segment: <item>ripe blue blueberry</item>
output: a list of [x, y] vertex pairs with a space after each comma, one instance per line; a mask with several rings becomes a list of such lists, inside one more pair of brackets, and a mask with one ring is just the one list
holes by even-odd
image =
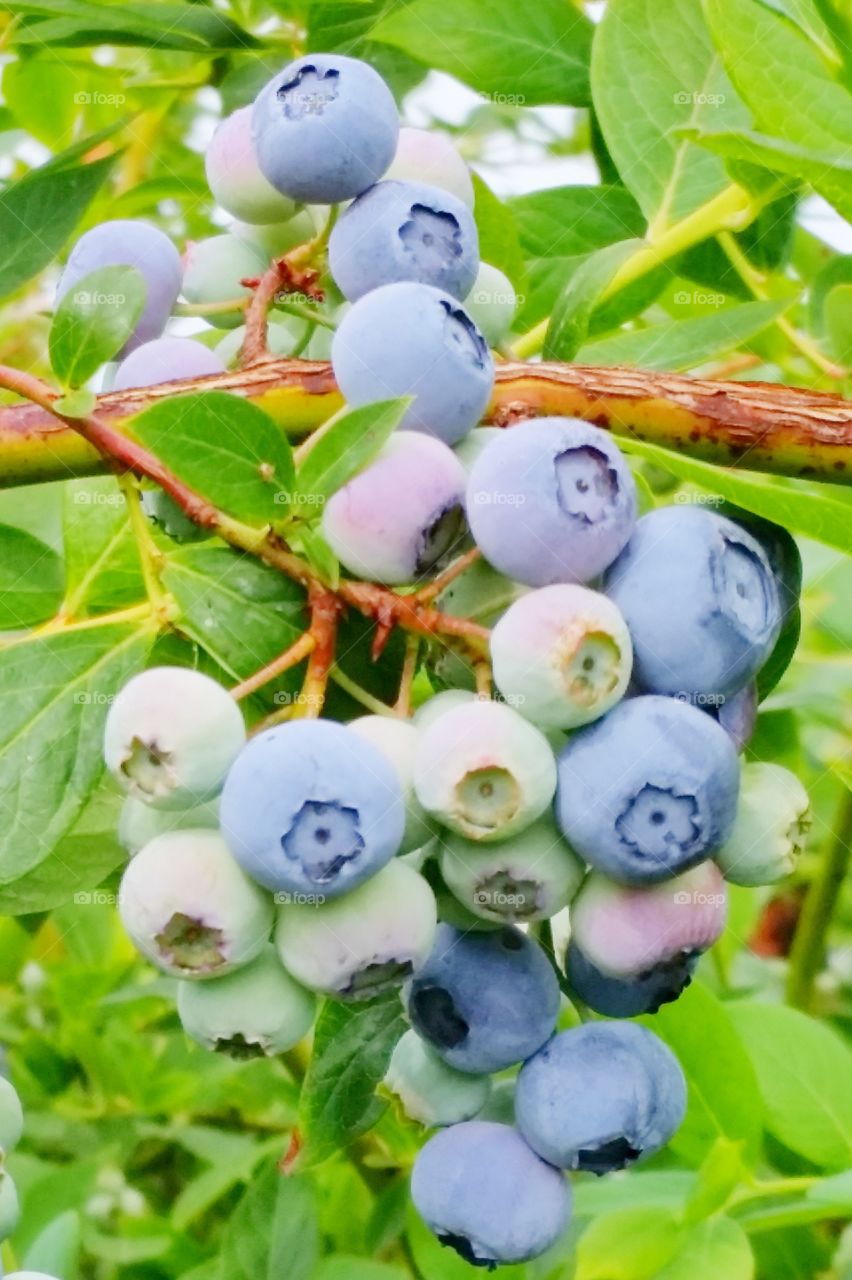
[[466, 531], [464, 511], [465, 472], [450, 448], [441, 441], [418, 432], [398, 431], [391, 436], [372, 463], [331, 496], [325, 504], [322, 525], [323, 536], [344, 567], [356, 577], [392, 585], [415, 582], [460, 548]]
[[472, 210], [475, 202], [474, 188], [469, 168], [449, 138], [432, 130], [404, 127], [400, 129], [395, 157], [386, 173], [385, 178], [405, 182], [424, 183], [451, 194]]
[[11, 1082], [4, 1077], [0, 1077], [0, 1161], [17, 1146], [23, 1133], [24, 1121], [23, 1111], [18, 1094]]
[[417, 1211], [442, 1244], [451, 1248], [472, 1265], [491, 1269], [502, 1263], [522, 1262], [539, 1256], [558, 1240], [568, 1225], [571, 1206], [570, 1188], [561, 1173], [537, 1157], [513, 1127], [492, 1122], [472, 1120], [440, 1131], [429, 1139], [417, 1156], [411, 1177], [411, 1196]]
[[558, 757], [557, 821], [571, 846], [594, 867], [618, 881], [641, 884], [666, 879], [705, 859], [727, 839], [735, 818], [740, 768], [734, 745], [723, 729], [709, 716], [684, 702], [655, 695], [622, 700], [607, 716], [572, 735]]
[[573, 940], [569, 944], [566, 956], [566, 973], [573, 992], [586, 1005], [598, 1013], [614, 1018], [626, 1018], [655, 1013], [665, 1004], [676, 1000], [691, 981], [700, 955], [696, 952], [682, 952], [667, 963], [657, 965], [634, 977], [615, 977], [595, 967]]
[[133, 334], [123, 349], [124, 354], [143, 343], [160, 336], [169, 318], [181, 288], [181, 264], [177, 249], [163, 232], [148, 223], [137, 220], [112, 220], [100, 224], [87, 231], [74, 246], [61, 276], [56, 295], [58, 301], [91, 272], [109, 266], [130, 266], [142, 273], [147, 289], [145, 306]]
[[240, 709], [224, 688], [214, 680], [189, 668], [153, 667], [132, 678], [118, 693], [107, 714], [104, 735], [105, 763], [124, 789], [132, 796], [159, 809], [181, 809], [213, 798], [221, 788], [226, 774], [245, 741], [245, 728]]
[[348, 728], [380, 751], [397, 771], [402, 791], [406, 812], [405, 830], [400, 848], [400, 854], [406, 854], [422, 848], [433, 838], [434, 831], [414, 792], [413, 775], [418, 736], [417, 730], [411, 721], [380, 715], [366, 715], [350, 722]]
[[737, 751], [741, 753], [750, 740], [756, 726], [758, 711], [758, 692], [756, 684], [753, 680], [719, 703], [714, 709], [715, 718], [730, 736]]
[[297, 201], [330, 204], [356, 197], [381, 178], [394, 158], [400, 124], [393, 96], [382, 77], [364, 62], [337, 54], [312, 54], [290, 63], [265, 86], [253, 105], [252, 131], [259, 168], [275, 189]]
[[775, 577], [779, 600], [785, 625], [794, 611], [798, 608], [802, 586], [802, 558], [795, 540], [785, 527], [728, 503], [722, 503], [719, 513], [743, 528], [761, 545]]
[[315, 1012], [315, 998], [294, 980], [283, 967], [272, 945], [267, 943], [258, 956], [250, 963], [222, 977], [206, 982], [179, 982], [177, 994], [177, 1009], [184, 1031], [203, 1047], [241, 1059], [275, 1055], [288, 1051], [307, 1034], [313, 1023]]
[[449, 1066], [411, 1029], [400, 1038], [394, 1050], [384, 1079], [385, 1088], [398, 1097], [406, 1116], [428, 1127], [453, 1125], [473, 1118], [487, 1102], [491, 1089], [491, 1078], [486, 1075], [476, 1076], [460, 1072]]
[[659, 508], [642, 516], [625, 551], [607, 574], [606, 591], [620, 609], [630, 629], [634, 648], [634, 676], [641, 689], [697, 700], [731, 695], [752, 679], [771, 653], [781, 626], [781, 612], [775, 578], [760, 543], [732, 521], [700, 507], [683, 505]]
[[517, 296], [510, 280], [502, 271], [488, 263], [482, 262], [479, 267], [476, 279], [465, 301], [465, 306], [474, 321], [479, 327], [491, 347], [496, 347], [507, 338], [511, 330], [517, 306]]
[[398, 774], [382, 753], [342, 725], [327, 720], [301, 720], [279, 725], [252, 738], [239, 755], [226, 779], [220, 809], [222, 831], [235, 857], [256, 880], [274, 890], [332, 898], [351, 889], [376, 872], [399, 850], [405, 827], [405, 808]]
[[631, 637], [617, 607], [599, 593], [575, 584], [558, 584], [526, 593], [510, 606], [492, 629], [490, 644], [495, 683], [502, 694], [524, 717], [544, 728], [571, 729], [588, 723], [607, 713], [623, 697], [630, 679], [632, 656]]
[[549, 918], [566, 906], [576, 892], [583, 877], [584, 866], [566, 844], [550, 815], [546, 815], [511, 839], [494, 844], [475, 843], [449, 831], [442, 836], [440, 866], [445, 882], [462, 904], [475, 915], [497, 923], [522, 922]]
[[341, 323], [332, 342], [332, 365], [340, 390], [353, 407], [397, 396], [414, 396], [400, 426], [435, 436], [454, 445], [478, 422], [488, 406], [494, 379], [494, 364], [486, 342], [459, 302], [448, 294], [425, 285], [410, 282], [390, 285], [373, 291], [352, 306]]
[[397, 858], [350, 892], [331, 901], [324, 901], [321, 894], [276, 894], [283, 903], [280, 908], [275, 939], [281, 961], [292, 975], [306, 987], [341, 1000], [364, 1001], [401, 985], [430, 956], [437, 924], [437, 911], [434, 894], [423, 876]]
[[415, 282], [436, 287], [462, 301], [474, 286], [479, 263], [478, 234], [471, 212], [465, 204], [447, 192], [420, 182], [382, 181], [366, 191], [340, 216], [329, 239], [329, 267], [334, 281], [346, 298], [353, 302], [377, 287], [400, 282]]
[[743, 763], [738, 808], [732, 832], [715, 856], [725, 878], [732, 883], [748, 886], [771, 884], [794, 871], [804, 849], [806, 834], [812, 822], [808, 794], [799, 778], [783, 767], [773, 763], [756, 761]]
[[[188, 302], [194, 304], [224, 303], [250, 295], [250, 289], [240, 283], [244, 279], [258, 278], [264, 272], [267, 262], [259, 250], [229, 234], [225, 233], [190, 244], [184, 257], [184, 271], [181, 291]], [[212, 314], [207, 318], [217, 328], [232, 328], [241, 325], [243, 313], [236, 309], [232, 312]]]
[[478, 700], [456, 706], [434, 720], [422, 732], [415, 761], [414, 783], [417, 796], [423, 808], [445, 826], [474, 841], [503, 840], [523, 830], [544, 812], [553, 797], [557, 771], [551, 747], [542, 733], [506, 705]]
[[432, 953], [407, 985], [404, 994], [409, 1018], [414, 1028], [451, 1067], [478, 1075], [502, 1070], [529, 1057], [553, 1034], [561, 996], [554, 971], [539, 945], [518, 929], [508, 926], [489, 932], [464, 933], [443, 923], [438, 928]]
[[223, 975], [257, 957], [270, 935], [274, 913], [271, 898], [247, 877], [232, 857], [218, 832], [199, 829], [167, 833], [152, 840], [131, 859], [122, 877], [118, 907], [126, 931], [138, 949], [163, 971], [178, 977], [205, 979]]
[[176, 810], [155, 809], [147, 803], [129, 794], [124, 801], [119, 819], [118, 841], [132, 857], [146, 844], [155, 837], [172, 831], [201, 828], [218, 830], [218, 797]]
[[509, 577], [532, 586], [589, 581], [609, 566], [625, 545], [634, 527], [636, 508], [635, 484], [623, 456], [607, 433], [574, 418], [542, 418], [525, 422], [500, 434], [482, 452], [471, 469], [468, 485], [468, 517], [474, 538], [489, 562]]
[[234, 217], [250, 224], [270, 224], [290, 218], [297, 211], [294, 202], [275, 189], [262, 174], [258, 165], [251, 134], [252, 107], [243, 107], [234, 112], [220, 123], [207, 149], [205, 163], [208, 184], [216, 202]]
[[118, 391], [136, 387], [145, 387], [164, 382], [197, 378], [224, 372], [225, 364], [219, 355], [202, 343], [189, 338], [167, 336], [154, 339], [136, 348], [121, 361], [115, 373], [112, 384], [112, 391]]
[[517, 1123], [523, 1137], [541, 1157], [557, 1167], [601, 1174], [624, 1167], [662, 1148], [676, 1132], [685, 1114], [686, 1090], [683, 1072], [673, 1053], [656, 1035], [636, 1023], [595, 1021], [558, 1034], [523, 1066], [518, 1078], [515, 1100]]

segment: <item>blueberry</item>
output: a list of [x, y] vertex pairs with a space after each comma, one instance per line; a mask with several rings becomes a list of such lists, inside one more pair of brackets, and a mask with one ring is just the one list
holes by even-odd
[[406, 813], [405, 829], [400, 849], [402, 855], [422, 848], [433, 838], [434, 831], [414, 792], [413, 774], [418, 735], [413, 722], [383, 715], [367, 715], [350, 722], [348, 728], [380, 751], [397, 772], [402, 790]]
[[441, 838], [441, 872], [448, 886], [463, 905], [477, 916], [499, 923], [522, 922], [549, 918], [565, 907], [576, 892], [583, 877], [584, 867], [563, 840], [551, 817], [546, 815], [509, 840], [494, 844], [481, 845], [449, 832]]
[[24, 1118], [20, 1099], [13, 1085], [4, 1077], [0, 1076], [0, 1161], [12, 1151], [18, 1144], [22, 1135], [24, 1126]]
[[9, 1173], [4, 1168], [0, 1173], [0, 1241], [5, 1240], [13, 1233], [20, 1219], [20, 1210], [19, 1199], [15, 1183]]
[[224, 372], [225, 364], [219, 355], [201, 343], [192, 339], [168, 336], [154, 339], [136, 348], [122, 360], [115, 373], [112, 385], [113, 392], [136, 387], [144, 387], [184, 379], [193, 379]]
[[162, 970], [175, 976], [195, 979], [216, 977], [251, 961], [259, 954], [270, 935], [274, 908], [270, 898], [242, 872], [217, 832], [199, 829], [180, 831], [157, 836], [135, 855], [124, 872], [119, 893], [119, 910], [124, 927], [137, 948]]
[[290, 218], [296, 211], [295, 203], [283, 195], [270, 184], [259, 169], [251, 134], [252, 118], [252, 107], [243, 107], [234, 112], [220, 123], [208, 147], [206, 154], [206, 173], [208, 184], [216, 202], [234, 217], [250, 224], [270, 224]]
[[449, 193], [472, 210], [475, 202], [474, 188], [469, 167], [448, 137], [431, 130], [403, 127], [400, 131], [395, 155], [385, 178], [406, 182], [424, 183]]
[[503, 272], [490, 264], [482, 262], [479, 267], [476, 279], [470, 292], [465, 299], [465, 308], [484, 335], [490, 346], [496, 347], [507, 338], [511, 330], [517, 306], [517, 296], [511, 282]]
[[[272, 313], [269, 318], [267, 333], [267, 344], [270, 354], [283, 357], [291, 355], [296, 349], [303, 339], [307, 322], [301, 318], [285, 314]], [[245, 326], [241, 324], [238, 328], [232, 329], [218, 342], [215, 348], [216, 356], [226, 368], [236, 368], [245, 338]]]
[[324, 507], [322, 526], [324, 537], [342, 564], [354, 576], [391, 585], [415, 582], [460, 549], [466, 529], [464, 510], [465, 471], [450, 449], [441, 441], [417, 432], [398, 431], [387, 441], [374, 461], [329, 498]]
[[[283, 221], [276, 221], [265, 224], [255, 224], [248, 222], [236, 221], [231, 223], [228, 228], [229, 233], [237, 239], [247, 244], [260, 253], [268, 261], [284, 255], [293, 249], [310, 241], [316, 236], [319, 229], [314, 218], [308, 209], [301, 209]], [[269, 318], [276, 319], [275, 312]]]
[[378, 288], [353, 305], [339, 325], [332, 343], [332, 365], [340, 390], [350, 405], [357, 406], [397, 396], [414, 396], [414, 400], [401, 422], [402, 429], [422, 431], [454, 445], [477, 423], [487, 408], [494, 381], [494, 364], [486, 342], [461, 305], [448, 294], [420, 283], [401, 283]]
[[795, 540], [785, 527], [728, 503], [723, 503], [718, 512], [747, 531], [761, 546], [775, 577], [784, 624], [789, 620], [791, 614], [798, 609], [802, 586], [802, 558]]
[[606, 592], [620, 608], [630, 630], [634, 647], [634, 676], [641, 689], [673, 695], [696, 701], [729, 696], [749, 682], [768, 658], [780, 630], [781, 613], [774, 575], [759, 543], [736, 524], [698, 506], [661, 507], [642, 516], [627, 547], [606, 577]]
[[477, 700], [452, 708], [429, 724], [422, 732], [415, 761], [414, 783], [417, 796], [424, 809], [447, 827], [475, 841], [503, 840], [523, 830], [545, 811], [554, 795], [557, 767], [549, 744], [543, 734], [506, 705]]
[[811, 814], [808, 794], [800, 780], [789, 770], [773, 763], [756, 761], [743, 764], [738, 808], [732, 832], [715, 856], [725, 878], [732, 883], [748, 886], [771, 884], [794, 871], [803, 851], [807, 832], [811, 824]]
[[178, 252], [166, 235], [156, 227], [140, 220], [112, 220], [100, 224], [87, 231], [74, 246], [62, 274], [56, 293], [57, 303], [86, 276], [95, 270], [112, 266], [129, 266], [138, 270], [144, 278], [147, 290], [145, 306], [133, 334], [124, 346], [123, 353], [131, 351], [138, 345], [160, 336], [170, 316], [181, 288], [181, 264]]
[[424, 878], [402, 861], [393, 860], [367, 881], [342, 897], [324, 902], [321, 890], [313, 894], [276, 895], [282, 902], [276, 932], [276, 942], [282, 963], [302, 985], [342, 1000], [357, 1001], [370, 999], [402, 984], [429, 956], [435, 937], [437, 914], [434, 894]]
[[489, 562], [509, 577], [532, 586], [589, 581], [609, 566], [626, 544], [634, 526], [636, 508], [635, 483], [623, 457], [607, 433], [575, 418], [540, 418], [501, 432], [482, 452], [471, 469], [468, 485], [468, 516], [474, 538]]
[[252, 131], [259, 168], [275, 189], [297, 201], [330, 204], [356, 197], [383, 176], [395, 154], [399, 130], [398, 116], [393, 96], [382, 78], [365, 62], [338, 54], [309, 54], [290, 63], [267, 84], [255, 101], [252, 117]]
[[380, 286], [403, 282], [416, 282], [437, 288], [462, 301], [474, 285], [479, 264], [478, 235], [473, 217], [466, 205], [446, 192], [423, 183], [384, 181], [368, 189], [340, 216], [329, 239], [329, 267], [335, 283], [347, 299], [354, 301]]
[[478, 701], [476, 693], [472, 691], [458, 688], [451, 688], [438, 692], [421, 704], [413, 714], [413, 725], [422, 732], [447, 711], [460, 706], [470, 706]]
[[[182, 294], [188, 302], [194, 304], [217, 304], [250, 296], [251, 289], [241, 284], [242, 279], [260, 277], [268, 264], [259, 250], [227, 233], [190, 243], [185, 255]], [[208, 315], [209, 322], [217, 328], [234, 328], [242, 323], [242, 311], [236, 309], [231, 312]]]
[[534, 1054], [554, 1031], [561, 996], [555, 974], [541, 947], [518, 929], [507, 926], [493, 931], [464, 933], [444, 923], [438, 929], [430, 958], [417, 969], [404, 994], [409, 1018], [415, 1029], [451, 1067], [478, 1075], [502, 1070]]
[[142, 847], [155, 837], [172, 831], [201, 828], [218, 830], [218, 797], [176, 810], [157, 809], [131, 795], [126, 797], [121, 810], [118, 828], [118, 841], [131, 856], [135, 855]]
[[406, 1116], [428, 1127], [453, 1125], [473, 1118], [487, 1102], [491, 1089], [490, 1076], [478, 1076], [462, 1073], [447, 1065], [413, 1030], [409, 1030], [399, 1040], [393, 1052], [384, 1080], [385, 1088], [398, 1097]]
[[[442, 591], [436, 600], [436, 607], [445, 613], [474, 621], [485, 627], [492, 627], [512, 602], [525, 592], [526, 588], [512, 582], [494, 569], [484, 560], [478, 559]], [[472, 658], [460, 651], [435, 643], [429, 653], [429, 670], [440, 684], [454, 688], [476, 691], [476, 672]], [[474, 430], [472, 436], [480, 433]]]
[[475, 462], [488, 444], [503, 434], [503, 429], [498, 427], [477, 427], [472, 430], [455, 446], [454, 451], [469, 475]]
[[502, 694], [524, 717], [544, 728], [568, 729], [584, 725], [608, 712], [623, 697], [630, 679], [632, 656], [631, 637], [617, 607], [599, 593], [578, 585], [558, 584], [529, 592], [510, 605], [491, 632], [491, 653], [495, 683]]
[[665, 1146], [680, 1125], [686, 1109], [686, 1084], [677, 1058], [659, 1038], [639, 1024], [622, 1022], [595, 1022], [560, 1033], [522, 1067], [517, 1083], [515, 1101], [518, 1128], [531, 1147], [544, 1159], [558, 1167], [601, 1174], [623, 1168]]
[[678, 700], [650, 695], [625, 699], [603, 718], [573, 734], [558, 758], [557, 822], [571, 846], [594, 867], [617, 880], [640, 884], [666, 879], [705, 859], [728, 837], [735, 817], [740, 768], [735, 747], [724, 730], [708, 715]]
[[121, 690], [110, 707], [105, 723], [104, 750], [106, 765], [127, 793], [157, 808], [180, 809], [212, 799], [221, 788], [227, 772], [245, 742], [245, 726], [237, 704], [222, 686], [207, 676], [187, 668], [162, 666], [149, 669], [132, 678]]
[[236, 858], [254, 878], [274, 890], [332, 898], [351, 889], [376, 872], [398, 851], [404, 834], [405, 808], [398, 775], [383, 753], [340, 724], [325, 720], [301, 720], [279, 725], [252, 738], [240, 754], [228, 775], [221, 801], [221, 828]]
[[737, 751], [741, 753], [752, 737], [756, 726], [758, 711], [758, 692], [755, 682], [751, 681], [736, 692], [723, 700], [712, 710], [719, 723], [729, 735]]
[[698, 957], [718, 939], [725, 925], [727, 900], [724, 883], [715, 863], [708, 861], [658, 885], [622, 886], [595, 872], [587, 878], [571, 906], [572, 933], [568, 953], [568, 975], [579, 997], [597, 1011], [612, 1016], [630, 1016], [637, 1012], [656, 1012], [662, 1003], [676, 999], [690, 980]]
[[417, 1155], [411, 1178], [411, 1196], [417, 1211], [442, 1244], [452, 1248], [471, 1265], [492, 1269], [502, 1263], [521, 1262], [539, 1256], [558, 1240], [568, 1225], [571, 1205], [570, 1190], [562, 1174], [534, 1154], [514, 1128], [502, 1124], [473, 1120], [443, 1130], [432, 1136]]
[[179, 982], [177, 994], [177, 1009], [184, 1032], [208, 1050], [226, 1053], [240, 1059], [275, 1055], [288, 1051], [307, 1034], [313, 1023], [315, 1012], [315, 998], [286, 972], [271, 944], [266, 944], [255, 960], [226, 976], [205, 982]]

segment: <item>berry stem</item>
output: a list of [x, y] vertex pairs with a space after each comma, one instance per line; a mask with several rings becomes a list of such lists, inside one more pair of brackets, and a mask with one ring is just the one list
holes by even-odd
[[787, 984], [787, 999], [791, 1004], [808, 1012], [813, 1006], [815, 980], [824, 962], [826, 945], [826, 934], [849, 869], [852, 850], [852, 791], [845, 789], [839, 808], [832, 839], [825, 850], [820, 868], [806, 895], [791, 948]]
[[455, 560], [441, 573], [434, 579], [415, 593], [416, 600], [420, 603], [426, 604], [430, 603], [451, 583], [482, 557], [478, 547], [473, 547]]
[[389, 717], [395, 717], [395, 711], [356, 682], [337, 666], [333, 664], [329, 673], [331, 681], [373, 714]]
[[409, 634], [406, 641], [406, 648], [398, 695], [394, 707], [395, 714], [403, 718], [408, 718], [411, 714], [411, 705], [412, 687], [416, 672], [420, 646], [420, 639], [417, 635]]
[[232, 697], [238, 701], [249, 696], [281, 674], [295, 666], [310, 654], [316, 645], [316, 639], [310, 631], [306, 631], [290, 646], [274, 660], [235, 686], [230, 691]]
[[309, 588], [309, 605], [311, 613], [311, 623], [309, 633], [314, 643], [309, 655], [307, 669], [299, 701], [294, 712], [294, 717], [320, 717], [325, 700], [330, 672], [334, 662], [341, 605], [337, 596], [325, 587], [312, 582]]

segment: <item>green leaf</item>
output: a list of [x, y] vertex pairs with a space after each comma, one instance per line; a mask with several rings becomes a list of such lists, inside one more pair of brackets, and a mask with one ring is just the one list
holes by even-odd
[[293, 452], [278, 426], [263, 411], [240, 397], [224, 392], [212, 391], [173, 397], [157, 403], [133, 419], [130, 428], [134, 437], [164, 462], [167, 467], [197, 493], [227, 513], [256, 525], [278, 522], [285, 516], [294, 481]]
[[794, 1009], [750, 1001], [731, 1005], [730, 1013], [754, 1065], [764, 1102], [767, 1130], [783, 1144], [822, 1168], [846, 1168], [852, 1160], [852, 1053], [830, 1028]]
[[588, 344], [581, 348], [578, 358], [581, 363], [595, 365], [630, 365], [672, 372], [691, 369], [734, 350], [747, 343], [761, 332], [790, 305], [787, 301], [767, 301], [746, 303], [721, 309], [714, 314], [693, 316], [680, 320], [667, 322], [628, 332], [621, 332]]
[[399, 399], [380, 401], [357, 408], [343, 411], [333, 422], [320, 429], [321, 433], [299, 466], [296, 478], [296, 503], [304, 514], [320, 515], [326, 499], [371, 462], [400, 423], [411, 401], [410, 396]]
[[520, 16], [514, 0], [458, 0], [451, 8], [441, 0], [416, 0], [381, 20], [371, 33], [374, 39], [395, 45], [427, 64], [457, 77], [498, 105], [532, 106], [552, 103], [589, 104], [588, 66], [592, 26], [579, 9], [560, 0], [540, 0]]
[[[754, 1069], [725, 1007], [701, 982], [694, 982], [677, 1002], [663, 1007], [655, 1016], [641, 1019], [673, 1049], [686, 1075], [688, 1092], [686, 1118], [672, 1140], [671, 1149], [690, 1164], [700, 1164], [718, 1138], [723, 1137], [742, 1144], [744, 1158], [753, 1163], [758, 1153], [761, 1134], [761, 1104]], [[713, 1052], [708, 1054], [708, 1044], [712, 1044]]]
[[80, 83], [79, 73], [46, 51], [45, 55], [8, 62], [3, 70], [2, 83], [4, 100], [22, 127], [52, 149], [71, 136], [74, 120], [79, 108], [75, 99]]
[[305, 1178], [282, 1175], [274, 1165], [257, 1177], [248, 1189], [227, 1226], [222, 1247], [222, 1267], [229, 1280], [282, 1280], [307, 1280], [313, 1276], [319, 1253], [318, 1224], [313, 1188]]
[[679, 1214], [695, 1184], [696, 1175], [682, 1170], [644, 1170], [634, 1166], [618, 1178], [601, 1178], [588, 1181], [580, 1180], [574, 1184], [574, 1212], [577, 1217], [590, 1217], [620, 1209], [634, 1208], [638, 1205], [669, 1209]]
[[743, 1175], [741, 1144], [720, 1136], [711, 1148], [699, 1169], [695, 1187], [688, 1200], [685, 1212], [686, 1221], [698, 1223], [724, 1207]]
[[299, 1168], [316, 1165], [347, 1146], [376, 1123], [387, 1106], [375, 1094], [376, 1087], [384, 1076], [393, 1048], [405, 1029], [405, 1021], [398, 993], [353, 1006], [325, 1000], [315, 1027], [313, 1053], [302, 1088], [299, 1115], [299, 1128], [303, 1143], [299, 1158]]
[[[57, 255], [112, 169], [116, 155], [107, 156], [86, 164], [70, 166], [69, 157], [80, 155], [81, 147], [78, 143], [74, 148], [58, 156], [5, 189], [0, 195], [0, 242], [4, 246], [0, 267], [0, 297], [12, 293], [46, 267]], [[98, 138], [88, 140], [95, 146]]]
[[754, 1259], [748, 1239], [738, 1223], [727, 1217], [715, 1217], [694, 1226], [688, 1231], [676, 1256], [656, 1274], [655, 1280], [748, 1280], [754, 1276]]
[[129, 523], [125, 498], [114, 476], [69, 481], [63, 488], [63, 535], [66, 575], [66, 595], [93, 609], [128, 605], [144, 597], [144, 584], [135, 539]]
[[33, 637], [14, 643], [0, 653], [0, 697], [6, 710], [0, 725], [0, 809], [4, 818], [0, 834], [0, 884], [9, 883], [41, 863], [72, 828], [103, 771], [102, 746], [103, 723], [113, 694], [142, 663], [152, 637], [150, 631], [123, 624], [112, 624]]
[[372, 1262], [362, 1257], [354, 1256], [335, 1255], [323, 1259], [313, 1280], [410, 1280], [410, 1273], [404, 1269], [390, 1263]]
[[47, 545], [23, 530], [10, 525], [0, 524], [0, 631], [24, 629], [47, 620], [55, 614], [62, 600], [64, 580], [63, 565], [58, 555]]
[[827, 294], [824, 306], [824, 317], [830, 353], [841, 364], [848, 367], [852, 362], [852, 285], [837, 285]]
[[518, 289], [523, 285], [525, 273], [524, 262], [517, 227], [510, 206], [499, 198], [476, 172], [472, 174], [475, 196], [474, 214], [479, 238], [480, 260], [499, 268]]
[[723, 162], [677, 133], [685, 127], [748, 127], [750, 120], [715, 52], [699, 5], [692, 0], [618, 0], [608, 5], [595, 37], [591, 71], [593, 99], [606, 143], [623, 181], [637, 200], [648, 220], [661, 229], [679, 222], [721, 192], [730, 184]]
[[[408, 1205], [406, 1235], [418, 1276], [424, 1280], [470, 1280], [472, 1272], [471, 1266], [449, 1247], [443, 1246], [422, 1221], [413, 1205]], [[530, 1270], [522, 1265], [501, 1265], [499, 1269], [500, 1280], [528, 1280]]]
[[593, 313], [600, 302], [603, 294], [621, 267], [644, 246], [641, 240], [627, 240], [606, 246], [587, 258], [569, 280], [553, 309], [544, 346], [545, 359], [571, 360], [585, 341], [589, 333]]
[[684, 1230], [675, 1213], [664, 1208], [637, 1207], [618, 1209], [595, 1218], [580, 1238], [577, 1248], [576, 1280], [652, 1280], [678, 1249]]
[[[23, 44], [33, 43], [41, 47], [101, 45], [108, 39], [109, 44], [150, 47], [191, 52], [254, 48], [260, 43], [230, 18], [206, 6], [176, 3], [163, 3], [106, 5], [74, 0], [15, 0], [14, 12], [30, 15], [39, 19], [15, 33], [16, 43]], [[9, 3], [3, 3], [0, 8], [10, 8]]]
[[76, 417], [83, 418], [89, 416], [97, 406], [97, 398], [96, 394], [86, 389], [76, 389], [70, 391], [66, 394], [58, 397], [55, 402], [55, 407], [58, 412], [69, 417]]
[[43, 1228], [28, 1249], [22, 1261], [22, 1269], [29, 1271], [47, 1271], [65, 1275], [76, 1274], [81, 1244], [81, 1226], [79, 1213], [72, 1210], [61, 1214]]
[[143, 311], [147, 293], [146, 281], [138, 270], [129, 266], [112, 266], [99, 269], [82, 278], [62, 299], [55, 313], [49, 337], [49, 348], [52, 367], [57, 377], [64, 386], [78, 388], [105, 363], [118, 353], [132, 333]]

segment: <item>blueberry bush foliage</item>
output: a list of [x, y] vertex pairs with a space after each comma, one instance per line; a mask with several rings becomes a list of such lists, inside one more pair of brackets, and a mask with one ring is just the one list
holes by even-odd
[[[103, 725], [117, 690], [147, 665], [192, 666], [236, 692], [249, 727], [306, 716], [406, 715], [448, 684], [490, 690], [487, 628], [509, 601], [479, 594], [470, 550], [438, 578], [392, 589], [343, 573], [318, 523], [326, 499], [372, 461], [403, 417], [405, 399], [345, 409], [326, 360], [342, 301], [326, 271], [330, 221], [306, 219], [285, 245], [245, 250], [258, 269], [230, 292], [185, 289], [168, 325], [219, 351], [228, 371], [180, 385], [98, 394], [99, 379], [140, 319], [146, 289], [133, 266], [112, 266], [55, 306], [58, 274], [81, 233], [111, 218], [146, 219], [183, 251], [227, 229], [204, 174], [214, 124], [247, 104], [290, 59], [317, 50], [363, 57], [391, 85], [403, 122], [449, 135], [473, 171], [480, 256], [509, 280], [518, 304], [498, 343], [490, 422], [509, 427], [541, 412], [581, 417], [616, 434], [635, 476], [642, 511], [678, 505], [764, 516], [795, 535], [804, 561], [802, 600], [762, 681], [758, 720], [744, 759], [785, 765], [805, 783], [813, 812], [807, 848], [791, 876], [770, 887], [729, 886], [727, 926], [679, 1000], [642, 1019], [675, 1051], [688, 1081], [687, 1115], [669, 1146], [638, 1166], [603, 1179], [577, 1176], [571, 1227], [540, 1259], [504, 1269], [513, 1280], [799, 1280], [852, 1277], [852, 897], [847, 883], [852, 822], [852, 409], [852, 26], [843, 0], [454, 0], [0, 0], [2, 59], [0, 246], [0, 1042], [26, 1114], [24, 1136], [0, 1174], [0, 1217], [13, 1227], [3, 1183], [17, 1187], [21, 1215], [2, 1248], [3, 1264], [76, 1280], [460, 1280], [473, 1272], [430, 1234], [410, 1203], [407, 1180], [425, 1134], [381, 1084], [405, 1022], [398, 992], [360, 1004], [324, 1003], [311, 1038], [279, 1057], [244, 1060], [208, 1053], [186, 1037], [176, 1014], [174, 979], [158, 973], [130, 946], [115, 905], [126, 853], [116, 834], [122, 798], [103, 765]], [[148, 519], [161, 488], [173, 499], [167, 518]], [[559, 1024], [570, 1028], [584, 1011], [564, 1000]]]

